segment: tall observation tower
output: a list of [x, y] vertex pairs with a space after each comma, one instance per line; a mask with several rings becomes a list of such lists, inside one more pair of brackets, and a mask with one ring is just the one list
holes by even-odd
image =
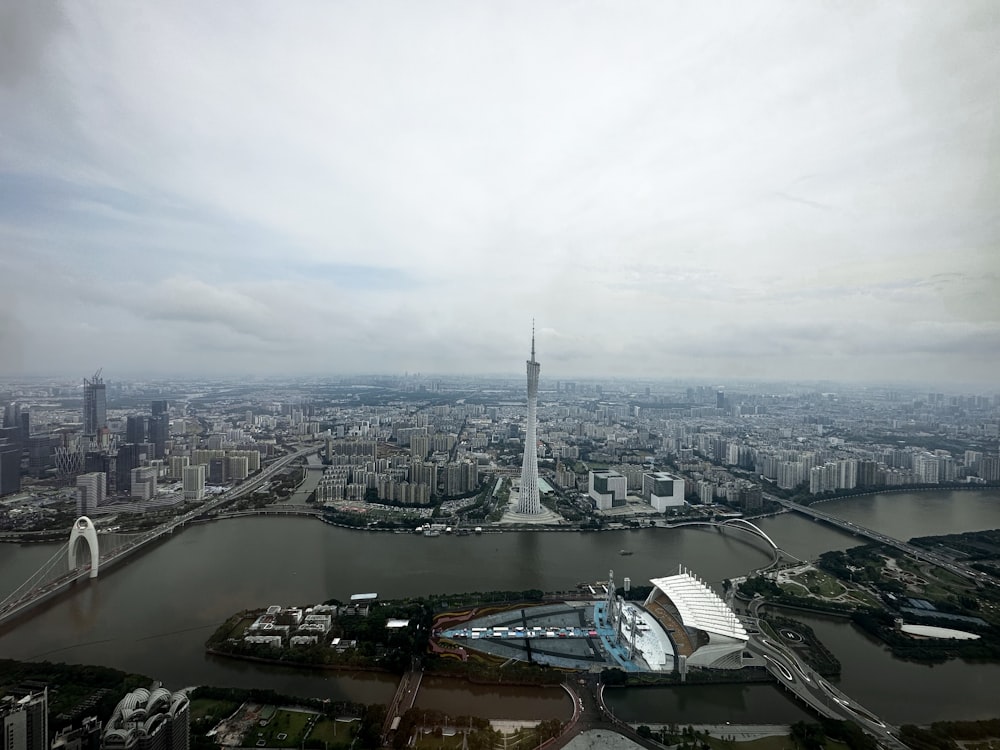
[[531, 359], [527, 361], [527, 421], [519, 500], [517, 514], [537, 515], [542, 512], [539, 498], [538, 483], [538, 461], [537, 457], [536, 416], [538, 385], [540, 365], [535, 359], [535, 335], [533, 322], [532, 331]]

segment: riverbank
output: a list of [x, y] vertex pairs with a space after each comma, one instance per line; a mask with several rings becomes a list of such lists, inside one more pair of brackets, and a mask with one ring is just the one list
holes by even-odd
[[[606, 580], [609, 567], [636, 584], [686, 567], [713, 586], [761, 566], [771, 556], [755, 540], [696, 527], [663, 532], [645, 529], [599, 534], [502, 534], [447, 538], [446, 543], [412, 535], [366, 535], [293, 517], [245, 518], [184, 528], [167, 542], [34, 611], [31, 621], [0, 633], [0, 656], [107, 665], [152, 676], [166, 683], [271, 687], [282, 692], [374, 703], [388, 703], [399, 680], [385, 673], [309, 672], [279, 666], [205, 657], [205, 640], [234, 610], [283, 602], [320, 602], [372, 590], [385, 600], [455, 591], [539, 588], [546, 591], [570, 591], [580, 582]], [[894, 658], [883, 645], [844, 620], [817, 619], [800, 614], [843, 664], [840, 686], [862, 704], [896, 724], [918, 721], [985, 718], [996, 713], [991, 685], [1000, 684], [1000, 665], [970, 664], [957, 659], [932, 668]], [[704, 723], [722, 720], [783, 723], [803, 718], [794, 704], [768, 684], [626, 690], [615, 698], [616, 709], [645, 722], [683, 715]], [[851, 521], [897, 535], [919, 536], [1000, 527], [1000, 504], [993, 492], [896, 494], [842, 503]], [[565, 715], [562, 703], [529, 688], [495, 688], [445, 681], [421, 689], [421, 703], [483, 716], [537, 718]], [[798, 558], [813, 559], [826, 550], [845, 550], [861, 543], [854, 536], [787, 512], [758, 522], [771, 538]], [[56, 550], [45, 545], [1, 545], [1, 577], [15, 585], [47, 561]], [[620, 557], [622, 547], [634, 554]]]

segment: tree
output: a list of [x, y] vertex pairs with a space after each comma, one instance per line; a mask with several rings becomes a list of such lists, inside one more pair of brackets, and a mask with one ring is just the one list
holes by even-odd
[[805, 750], [822, 750], [825, 742], [825, 734], [822, 726], [816, 723], [799, 721], [791, 725], [791, 737]]

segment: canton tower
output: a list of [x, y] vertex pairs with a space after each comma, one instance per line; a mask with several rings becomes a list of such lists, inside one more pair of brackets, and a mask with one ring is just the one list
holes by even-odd
[[531, 359], [527, 361], [527, 421], [519, 501], [517, 513], [527, 515], [537, 515], [541, 513], [538, 486], [538, 461], [537, 457], [536, 416], [538, 385], [540, 365], [535, 359], [535, 336], [533, 323], [532, 332]]

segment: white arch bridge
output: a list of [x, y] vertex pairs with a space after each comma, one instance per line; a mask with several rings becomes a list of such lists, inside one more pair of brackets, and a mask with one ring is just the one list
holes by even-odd
[[134, 547], [140, 546], [148, 535], [143, 533], [133, 534], [99, 533], [90, 518], [83, 516], [74, 523], [68, 540], [37, 570], [24, 582], [0, 601], [0, 623], [12, 618], [62, 591], [72, 583], [83, 578], [97, 578], [102, 563], [126, 555]]
[[714, 527], [720, 530], [728, 528], [744, 532], [764, 541], [774, 554], [775, 558], [774, 562], [778, 562], [783, 556], [792, 560], [801, 562], [798, 558], [784, 550], [765, 532], [755, 524], [743, 518], [729, 518], [719, 521], [687, 521], [671, 524], [669, 528], [675, 528], [691, 526], [705, 526]]

